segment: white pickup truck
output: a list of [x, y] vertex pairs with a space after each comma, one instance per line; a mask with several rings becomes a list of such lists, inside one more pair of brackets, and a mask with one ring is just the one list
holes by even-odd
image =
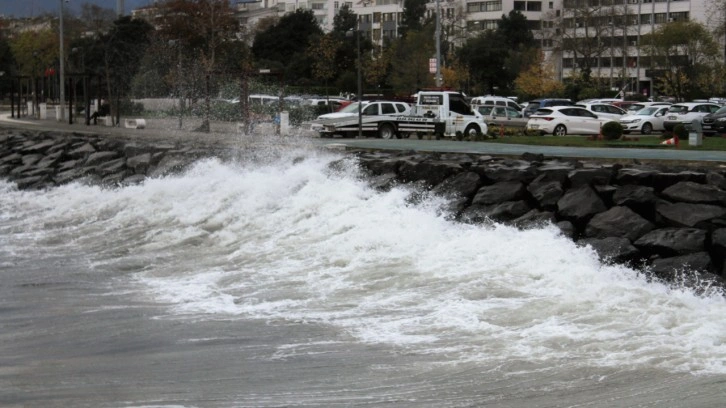
[[[477, 112], [472, 111], [465, 97], [460, 92], [446, 91], [420, 91], [417, 96], [417, 100], [409, 115], [387, 116], [378, 115], [370, 116], [364, 116], [360, 118], [360, 128], [365, 135], [373, 135], [385, 139], [406, 137], [412, 134], [420, 135], [427, 134], [435, 135], [437, 139], [442, 137], [473, 136], [479, 133], [486, 133], [488, 129], [482, 115]], [[354, 117], [321, 121], [319, 129], [320, 137], [331, 137], [337, 134], [347, 136], [357, 135], [359, 129], [359, 117]]]

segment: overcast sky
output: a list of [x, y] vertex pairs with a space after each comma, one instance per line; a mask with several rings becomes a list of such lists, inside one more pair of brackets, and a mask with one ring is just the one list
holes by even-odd
[[[30, 17], [39, 15], [46, 12], [57, 13], [60, 5], [60, 1], [66, 1], [64, 8], [68, 8], [73, 14], [78, 14], [81, 4], [86, 3], [95, 4], [104, 8], [116, 10], [116, 0], [0, 0], [0, 13], [6, 16], [25, 17]], [[129, 14], [130, 10], [153, 3], [153, 0], [124, 0], [125, 13]]]

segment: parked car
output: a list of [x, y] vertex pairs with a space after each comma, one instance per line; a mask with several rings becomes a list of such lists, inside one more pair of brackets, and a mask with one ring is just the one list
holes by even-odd
[[625, 108], [628, 113], [629, 114], [633, 114], [637, 112], [646, 107], [653, 106], [669, 106], [673, 104], [670, 102], [638, 102]]
[[702, 123], [701, 121], [703, 133], [705, 135], [723, 134], [726, 133], [726, 107], [723, 107], [713, 113], [708, 114], [702, 117]]
[[623, 99], [613, 98], [590, 98], [592, 99], [587, 99], [581, 100], [576, 102], [576, 104], [589, 104], [598, 103], [611, 104], [615, 102], [621, 102], [622, 100]]
[[494, 105], [507, 106], [517, 110], [521, 112], [522, 108], [517, 102], [507, 97], [495, 96], [488, 95], [486, 96], [481, 96], [472, 98], [470, 102], [472, 109], [476, 109], [480, 106], [487, 105]]
[[720, 109], [720, 106], [716, 104], [707, 102], [689, 102], [685, 103], [679, 103], [670, 106], [664, 121], [664, 127], [666, 131], [671, 131], [679, 124], [691, 124], [695, 120], [701, 121], [703, 117], [711, 113], [714, 113]]
[[476, 107], [477, 110], [483, 117], [484, 122], [492, 128], [492, 127], [496, 128], [502, 125], [509, 127], [519, 127], [523, 128], [527, 125], [528, 119], [524, 117], [522, 113], [518, 110], [508, 106], [486, 105]]
[[[637, 101], [624, 101], [620, 100], [622, 101], [617, 101], [611, 102], [611, 104], [624, 110], [627, 112], [630, 111], [637, 111], [641, 109], [645, 106], [636, 107], [641, 103]], [[633, 107], [632, 109], [630, 108]]]
[[669, 106], [657, 105], [655, 106], [649, 106], [642, 109], [635, 113], [632, 113], [621, 117], [620, 122], [623, 127], [623, 132], [626, 134], [633, 132], [639, 132], [644, 135], [650, 134], [654, 131], [664, 131], [665, 129], [663, 125]]
[[531, 115], [526, 127], [527, 131], [538, 132], [542, 134], [552, 134], [555, 136], [564, 136], [568, 134], [582, 135], [587, 134], [599, 134], [602, 125], [612, 120], [608, 118], [600, 118], [594, 113], [585, 108], [574, 106], [552, 106], [554, 107], [541, 108]]
[[529, 117], [541, 108], [557, 106], [571, 106], [575, 104], [569, 99], [555, 98], [547, 98], [545, 99], [537, 99], [530, 102], [525, 108], [523, 112], [525, 117]]
[[591, 111], [601, 118], [608, 118], [612, 120], [619, 121], [622, 116], [626, 114], [626, 111], [618, 107], [608, 103], [591, 103], [579, 104], [574, 105], [583, 107]]
[[[376, 115], [407, 115], [411, 109], [411, 105], [405, 102], [391, 101], [367, 101], [363, 100], [361, 107], [361, 116]], [[331, 119], [349, 117], [354, 117], [358, 115], [358, 102], [354, 102], [335, 112], [318, 116], [318, 119]]]

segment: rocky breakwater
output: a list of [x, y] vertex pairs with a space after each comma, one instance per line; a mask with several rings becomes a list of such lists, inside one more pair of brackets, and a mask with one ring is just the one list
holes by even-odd
[[724, 294], [726, 266], [726, 172], [718, 168], [701, 168], [692, 165], [624, 164], [550, 158], [528, 154], [516, 159], [458, 154], [425, 154], [358, 151], [362, 167], [370, 173], [372, 182], [377, 188], [385, 189], [397, 183], [415, 183], [425, 190], [448, 198], [446, 211], [455, 220], [468, 223], [502, 223], [524, 228], [550, 223], [558, 226], [563, 233], [582, 245], [590, 245], [603, 260], [628, 265], [644, 273], [648, 278], [697, 288], [701, 290], [717, 290]]
[[138, 183], [146, 178], [163, 176], [180, 170], [201, 157], [225, 153], [208, 147], [203, 149], [162, 142], [150, 143], [140, 143], [114, 138], [55, 132], [40, 132], [24, 130], [7, 130], [0, 133], [0, 177], [14, 181], [19, 189], [42, 189], [60, 185], [73, 181], [82, 181], [94, 184], [113, 186]]
[[[375, 188], [386, 189], [400, 183], [412, 184], [417, 194], [436, 194], [447, 198], [445, 211], [454, 221], [479, 224], [496, 222], [524, 228], [551, 223], [576, 242], [593, 247], [603, 260], [630, 265], [650, 278], [703, 289], [716, 288], [723, 293], [726, 271], [726, 171], [716, 167], [704, 168], [689, 165], [625, 164], [551, 158], [527, 154], [517, 159], [465, 154], [423, 154], [414, 152], [352, 151], [347, 153], [356, 155]], [[224, 147], [216, 148], [210, 144], [194, 148], [192, 141], [169, 143], [158, 141], [144, 143], [117, 138], [12, 129], [0, 133], [0, 177], [14, 181], [19, 189], [44, 189], [75, 181], [111, 186], [139, 183], [147, 177], [158, 177], [180, 171], [196, 160], [205, 157], [233, 158], [243, 154]]]

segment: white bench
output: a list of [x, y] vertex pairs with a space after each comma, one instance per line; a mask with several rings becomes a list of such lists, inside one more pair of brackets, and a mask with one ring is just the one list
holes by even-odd
[[146, 125], [145, 119], [125, 119], [124, 124], [125, 128], [139, 129], [143, 129], [147, 126]]

